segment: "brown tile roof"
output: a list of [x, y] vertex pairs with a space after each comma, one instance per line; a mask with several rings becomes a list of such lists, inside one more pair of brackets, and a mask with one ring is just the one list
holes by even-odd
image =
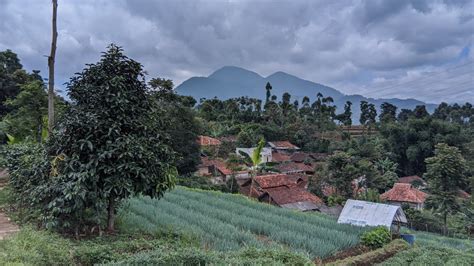
[[321, 204], [324, 202], [320, 198], [302, 188], [295, 186], [290, 187], [284, 186], [279, 187], [271, 188], [264, 189], [264, 192], [268, 193], [275, 203], [279, 205], [298, 202], [304, 202], [308, 201], [317, 204]]
[[258, 176], [254, 177], [254, 181], [258, 183], [259, 187], [263, 189], [282, 186], [294, 186], [307, 181], [307, 177], [300, 175], [275, 174], [269, 174], [271, 175], [266, 175]]
[[426, 183], [422, 178], [416, 175], [412, 175], [414, 176], [409, 176], [401, 177], [398, 179], [398, 183], [405, 183], [410, 184], [415, 181], [419, 181], [423, 183]]
[[290, 173], [309, 172], [314, 172], [314, 168], [312, 165], [308, 165], [303, 163], [289, 162], [290, 163], [285, 163], [277, 165], [275, 168], [282, 173]]
[[198, 139], [197, 141], [199, 145], [204, 146], [213, 146], [220, 145], [221, 143], [221, 141], [215, 138], [210, 137], [208, 136], [204, 136], [200, 135], [199, 137], [198, 135]]
[[199, 166], [206, 167], [213, 166], [220, 172], [225, 175], [229, 175], [232, 174], [232, 171], [226, 167], [225, 161], [224, 163], [223, 161], [216, 159], [210, 159], [207, 157], [201, 157], [201, 165]]
[[382, 194], [380, 197], [383, 200], [401, 202], [420, 203], [424, 203], [425, 199], [427, 198], [427, 194], [415, 188], [413, 188], [411, 184], [401, 183], [395, 183], [392, 189]]
[[310, 159], [310, 155], [309, 153], [301, 152], [296, 152], [292, 154], [290, 158], [291, 158], [292, 161], [297, 162], [303, 162], [308, 159]]
[[281, 149], [298, 149], [300, 148], [293, 144], [288, 141], [271, 141], [273, 142], [268, 142], [269, 144], [272, 148]]
[[291, 160], [289, 155], [288, 157], [288, 155], [276, 152], [272, 152], [272, 162], [286, 162]]

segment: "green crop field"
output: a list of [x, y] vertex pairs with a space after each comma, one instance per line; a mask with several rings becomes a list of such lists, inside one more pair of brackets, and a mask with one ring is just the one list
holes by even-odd
[[172, 232], [192, 235], [198, 238], [204, 247], [208, 247], [220, 251], [234, 250], [244, 247], [266, 247], [277, 246], [287, 248], [293, 251], [303, 253], [312, 258], [318, 257], [324, 258], [338, 251], [357, 245], [359, 241], [359, 236], [365, 229], [348, 225], [337, 224], [334, 219], [315, 213], [301, 213], [257, 202], [239, 195], [188, 189], [179, 187], [168, 193], [160, 200], [143, 197], [131, 199], [120, 209], [120, 220], [122, 228], [149, 233]]

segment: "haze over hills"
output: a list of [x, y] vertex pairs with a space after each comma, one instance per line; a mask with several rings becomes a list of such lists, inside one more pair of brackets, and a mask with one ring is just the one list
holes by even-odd
[[351, 101], [353, 104], [353, 114], [352, 118], [354, 122], [358, 121], [360, 114], [359, 106], [360, 102], [364, 100], [374, 104], [378, 109], [383, 102], [388, 102], [397, 106], [398, 110], [403, 109], [412, 109], [417, 105], [426, 105], [428, 111], [431, 112], [436, 108], [436, 104], [429, 104], [413, 99], [399, 99], [395, 98], [385, 99], [380, 99], [368, 98], [361, 95], [346, 95], [335, 89], [321, 84], [306, 80], [300, 78], [280, 71], [266, 77], [245, 69], [233, 66], [226, 66], [219, 69], [207, 77], [192, 77], [176, 87], [176, 92], [182, 95], [192, 96], [197, 100], [204, 98], [212, 98], [227, 99], [236, 97], [247, 96], [264, 100], [266, 95], [265, 86], [268, 81], [272, 86], [272, 95], [276, 95], [279, 101], [283, 93], [287, 92], [291, 94], [292, 98], [292, 102], [296, 99], [301, 101], [304, 96], [308, 96], [313, 102], [318, 92], [322, 93], [325, 97], [330, 96], [334, 99], [334, 103], [337, 107], [338, 112], [342, 112], [345, 101]]

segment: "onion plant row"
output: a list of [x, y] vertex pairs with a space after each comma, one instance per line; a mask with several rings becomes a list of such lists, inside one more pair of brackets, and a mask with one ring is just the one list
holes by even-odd
[[149, 233], [162, 232], [170, 229], [175, 232], [194, 235], [205, 245], [218, 250], [233, 250], [245, 246], [261, 247], [271, 245], [287, 247], [295, 251], [302, 252], [313, 258], [318, 257], [323, 258], [342, 250], [358, 244], [360, 234], [365, 230], [354, 226], [337, 224], [335, 220], [325, 216], [308, 213], [301, 213], [257, 202], [244, 197], [243, 196], [182, 188], [177, 188], [159, 200], [143, 197], [132, 199], [121, 209], [121, 219], [124, 226]]

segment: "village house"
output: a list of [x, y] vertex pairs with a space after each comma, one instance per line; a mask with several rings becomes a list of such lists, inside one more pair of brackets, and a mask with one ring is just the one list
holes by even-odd
[[310, 164], [301, 163], [289, 162], [285, 162], [287, 163], [282, 163], [274, 167], [281, 173], [288, 174], [295, 174], [297, 173], [311, 175], [315, 173], [315, 168], [314, 166]]
[[200, 135], [199, 137], [198, 135], [198, 139], [197, 141], [200, 146], [216, 146], [221, 145], [221, 141], [218, 139], [207, 136]]
[[240, 192], [245, 195], [258, 199], [260, 201], [286, 208], [295, 209], [302, 211], [312, 211], [319, 210], [320, 206], [324, 205], [322, 200], [320, 198], [306, 190], [308, 182], [307, 177], [300, 175], [271, 174], [267, 175], [257, 176], [244, 182], [240, 182]]
[[290, 160], [294, 162], [301, 163], [305, 162], [324, 161], [328, 156], [328, 154], [326, 153], [312, 153], [300, 152], [296, 152], [292, 154], [291, 153]]
[[381, 199], [391, 204], [400, 206], [405, 203], [411, 207], [419, 210], [423, 209], [425, 201], [427, 197], [427, 194], [415, 188], [411, 184], [403, 183], [395, 183], [392, 189], [389, 190], [381, 195], [380, 196]]
[[[264, 163], [272, 162], [272, 150], [269, 148], [263, 148], [260, 154], [261, 156], [261, 162]], [[243, 156], [242, 155], [241, 153], [244, 153], [248, 155], [248, 156], [252, 156], [253, 151], [257, 148], [253, 147], [254, 148], [236, 148], [235, 154]]]
[[420, 177], [416, 175], [414, 175], [410, 176], [401, 177], [398, 179], [398, 183], [401, 183], [410, 184], [415, 187], [419, 189], [423, 189], [426, 188], [427, 184], [425, 180]]
[[273, 151], [272, 152], [272, 162], [277, 163], [279, 163], [290, 162], [291, 160], [290, 156], [286, 154]]
[[197, 168], [196, 175], [203, 176], [207, 176], [211, 178], [212, 183], [217, 184], [221, 184], [227, 182], [233, 175], [237, 180], [242, 179], [249, 179], [249, 171], [237, 171], [233, 172], [232, 170], [227, 168], [225, 162], [219, 159], [210, 159], [204, 156], [201, 159], [201, 164], [199, 164]]
[[271, 141], [273, 142], [268, 142], [268, 144], [274, 151], [287, 154], [300, 150], [300, 148], [293, 144], [288, 141]]

